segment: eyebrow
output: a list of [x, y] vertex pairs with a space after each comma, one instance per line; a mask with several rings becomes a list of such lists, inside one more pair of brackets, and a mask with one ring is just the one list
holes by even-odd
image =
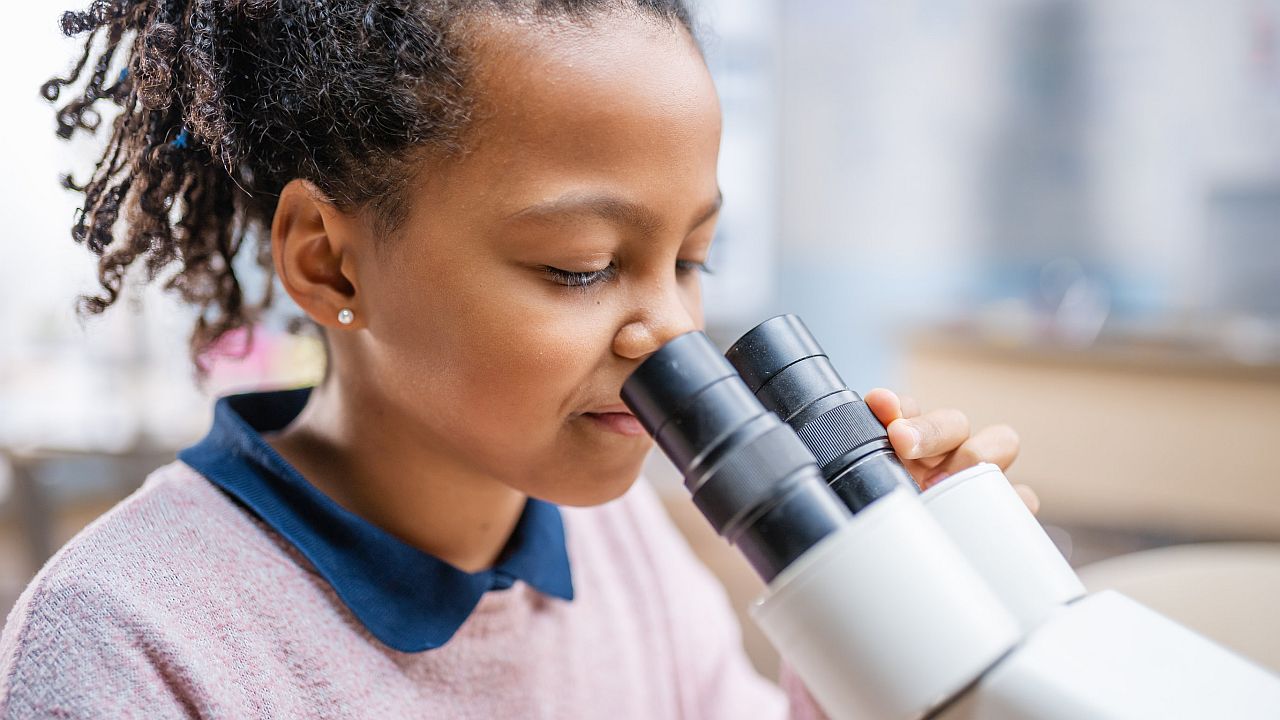
[[[589, 194], [569, 193], [558, 198], [534, 204], [509, 215], [508, 220], [543, 219], [561, 215], [581, 215], [598, 217], [615, 223], [629, 225], [645, 232], [651, 232], [662, 226], [661, 218], [648, 207], [610, 194]], [[704, 223], [720, 211], [723, 201], [723, 195], [718, 189], [715, 199], [696, 216], [690, 228], [694, 228]]]

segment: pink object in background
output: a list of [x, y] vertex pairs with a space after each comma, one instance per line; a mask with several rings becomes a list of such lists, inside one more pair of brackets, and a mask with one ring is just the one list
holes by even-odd
[[239, 328], [223, 336], [202, 358], [202, 362], [209, 372], [206, 387], [211, 397], [274, 388], [298, 386], [317, 383], [323, 375], [324, 353], [321, 341], [310, 335], [296, 335], [267, 329], [260, 326], [250, 332], [248, 328]]

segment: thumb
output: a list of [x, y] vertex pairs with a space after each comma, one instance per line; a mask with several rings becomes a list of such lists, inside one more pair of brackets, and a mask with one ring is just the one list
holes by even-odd
[[869, 408], [881, 423], [886, 427], [896, 420], [903, 417], [902, 404], [898, 395], [890, 390], [882, 388], [876, 388], [867, 392], [863, 398]]

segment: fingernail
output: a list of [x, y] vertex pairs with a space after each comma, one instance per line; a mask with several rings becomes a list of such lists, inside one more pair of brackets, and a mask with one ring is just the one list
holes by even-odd
[[945, 471], [939, 471], [926, 479], [921, 488], [922, 490], [930, 488], [950, 476], [950, 473]]
[[922, 433], [916, 428], [908, 424], [907, 427], [908, 434], [911, 440], [911, 443], [909, 452], [913, 455], [919, 452], [922, 439]]

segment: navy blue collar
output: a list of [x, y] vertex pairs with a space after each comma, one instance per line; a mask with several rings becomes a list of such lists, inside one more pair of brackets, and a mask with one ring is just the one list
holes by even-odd
[[543, 593], [571, 601], [573, 590], [561, 516], [557, 506], [530, 497], [499, 563], [491, 569], [469, 574], [400, 540], [342, 507], [307, 481], [264, 440], [261, 434], [284, 428], [304, 407], [311, 388], [237, 395], [217, 400], [212, 428], [202, 441], [179, 452], [178, 457], [243, 504], [292, 544], [315, 566], [358, 620], [381, 642], [401, 652], [416, 652], [439, 647], [452, 637], [487, 591], [508, 588], [519, 579]]

